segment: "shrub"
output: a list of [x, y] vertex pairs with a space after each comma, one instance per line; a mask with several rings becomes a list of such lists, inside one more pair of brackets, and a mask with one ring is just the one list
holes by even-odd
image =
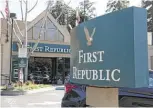
[[32, 81], [29, 81], [25, 82], [25, 85], [32, 85], [34, 83]]

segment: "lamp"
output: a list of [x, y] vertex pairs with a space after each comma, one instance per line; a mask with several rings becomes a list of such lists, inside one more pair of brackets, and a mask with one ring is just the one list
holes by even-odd
[[10, 13], [10, 17], [12, 21], [11, 31], [10, 42], [10, 72], [9, 85], [11, 83], [12, 73], [12, 43], [13, 31], [13, 27], [14, 23], [13, 25], [13, 20], [16, 19], [16, 13]]

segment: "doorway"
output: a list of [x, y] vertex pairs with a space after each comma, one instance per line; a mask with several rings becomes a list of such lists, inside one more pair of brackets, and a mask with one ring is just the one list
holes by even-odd
[[64, 84], [65, 80], [65, 76], [67, 76], [69, 72], [70, 68], [70, 58], [48, 58], [42, 57], [44, 58], [38, 57], [31, 57], [29, 61], [29, 65], [27, 66], [29, 66], [28, 77], [29, 80], [33, 80], [36, 83], [43, 83], [60, 84]]

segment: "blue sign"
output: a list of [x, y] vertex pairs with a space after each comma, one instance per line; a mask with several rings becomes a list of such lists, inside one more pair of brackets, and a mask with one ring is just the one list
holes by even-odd
[[[66, 45], [52, 44], [39, 43], [36, 49], [35, 48], [35, 52], [50, 53], [63, 53], [70, 54], [70, 45]], [[12, 48], [13, 51], [18, 51], [17, 43], [15, 42], [14, 41]], [[30, 43], [29, 41], [28, 46], [29, 47], [27, 48], [32, 49], [35, 44], [36, 43]]]
[[130, 87], [134, 88], [141, 87], [148, 87], [148, 57], [147, 34], [147, 13], [145, 9], [133, 7], [129, 7], [131, 8], [124, 9], [120, 11], [115, 12], [104, 15], [83, 23], [78, 26], [71, 31], [71, 51], [72, 54], [71, 59], [71, 81], [74, 83], [85, 84], [93, 86], [106, 87]]

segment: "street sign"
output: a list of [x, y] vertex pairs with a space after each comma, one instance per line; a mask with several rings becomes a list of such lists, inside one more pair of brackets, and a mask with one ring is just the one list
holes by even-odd
[[27, 65], [27, 58], [18, 58], [19, 63], [19, 67], [22, 68], [26, 67]]
[[18, 55], [19, 58], [27, 58], [27, 48], [19, 48]]
[[130, 87], [134, 88], [139, 87], [148, 87], [148, 66], [147, 31], [147, 14], [146, 10], [141, 8], [131, 7], [123, 10], [104, 15], [83, 23], [79, 25], [71, 31], [71, 55], [72, 53], [71, 60], [71, 80], [73, 83], [86, 84], [91, 86], [108, 87]]

